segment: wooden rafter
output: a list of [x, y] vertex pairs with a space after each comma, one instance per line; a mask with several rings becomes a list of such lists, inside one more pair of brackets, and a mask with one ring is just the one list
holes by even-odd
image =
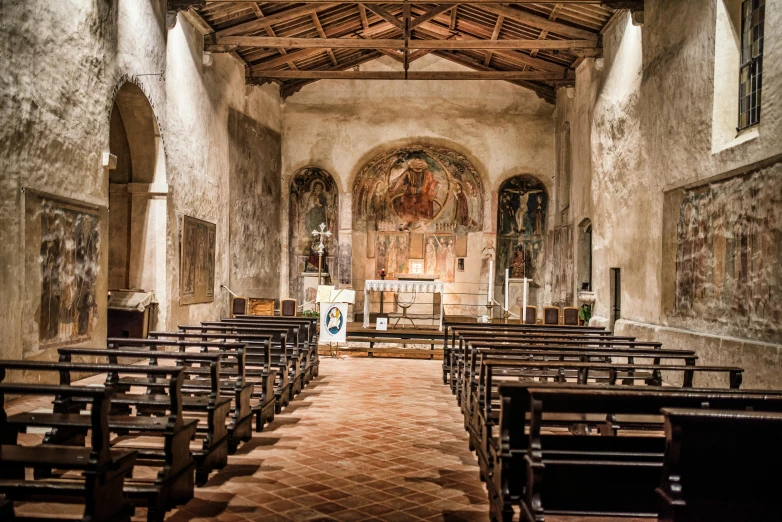
[[544, 81], [563, 80], [568, 79], [547, 72], [497, 71], [493, 70], [487, 71], [359, 71], [330, 69], [328, 70], [309, 70], [303, 71], [277, 70], [262, 71], [252, 75], [257, 78], [278, 79], [367, 79], [390, 80], [512, 80]]
[[411, 22], [410, 29], [412, 30], [417, 26], [432, 19], [433, 18], [445, 12], [455, 8], [450, 5], [442, 5], [437, 7], [430, 10], [422, 15], [418, 16]]
[[[264, 20], [265, 17], [259, 6], [255, 2], [251, 2], [251, 7], [256, 16], [259, 20]], [[273, 38], [277, 36], [276, 35], [271, 25], [266, 25], [264, 29], [268, 35], [268, 36]], [[292, 59], [286, 62], [292, 70], [298, 70], [296, 65]], [[283, 48], [279, 48], [278, 51], [281, 55], [286, 56], [288, 52]]]
[[[504, 15], [499, 15], [496, 22], [491, 38], [492, 42], [497, 40], [502, 27], [504, 20]], [[491, 62], [492, 51], [490, 50], [486, 52], [486, 56], [484, 62], [484, 66], [489, 66], [490, 60]]]
[[[317, 13], [312, 12], [311, 17], [320, 37], [325, 40], [327, 38], [325, 33], [323, 29], [317, 14]], [[331, 48], [327, 48], [327, 53], [332, 63], [332, 65], [337, 66], [338, 62]]]
[[404, 31], [404, 25], [398, 18], [391, 14], [383, 8], [378, 5], [367, 4], [363, 6], [368, 10], [379, 16], [399, 29]]

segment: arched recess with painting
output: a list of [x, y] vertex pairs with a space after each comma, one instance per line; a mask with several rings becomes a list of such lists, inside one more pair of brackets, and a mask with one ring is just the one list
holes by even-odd
[[[152, 106], [140, 87], [127, 81], [118, 90], [111, 112], [109, 141], [111, 154], [116, 156], [116, 167], [109, 172], [109, 290], [136, 289], [154, 293], [159, 305], [156, 314], [154, 306], [149, 328], [165, 325], [167, 310], [166, 251], [167, 223], [167, 190], [165, 156], [161, 133]], [[112, 335], [111, 323], [108, 335]]]
[[[497, 220], [496, 266], [494, 279], [495, 295], [504, 295], [505, 273], [507, 269], [511, 279], [531, 279], [527, 301], [529, 305], [538, 306], [543, 305], [546, 272], [545, 267], [547, 255], [547, 222], [549, 202], [549, 192], [541, 180], [531, 175], [523, 174], [506, 179], [500, 186], [498, 193]], [[510, 284], [508, 298], [509, 308], [513, 314], [519, 314], [524, 284]]]
[[290, 186], [289, 223], [289, 295], [297, 299], [300, 306], [315, 299], [318, 281], [318, 255], [316, 249], [317, 242], [312, 232], [320, 229], [320, 225], [325, 224], [325, 230], [332, 232], [331, 238], [326, 243], [326, 249], [322, 258], [321, 270], [323, 284], [335, 284], [346, 275], [338, 273], [338, 258], [344, 254], [340, 249], [338, 233], [339, 191], [333, 176], [325, 170], [314, 166], [310, 166], [298, 170], [291, 180]]

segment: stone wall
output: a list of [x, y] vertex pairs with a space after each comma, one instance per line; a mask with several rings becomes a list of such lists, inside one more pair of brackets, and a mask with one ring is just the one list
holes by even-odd
[[[464, 158], [477, 172], [482, 187], [480, 216], [470, 224], [468, 214], [457, 216], [451, 201], [445, 203], [444, 212], [450, 212], [455, 225], [461, 217], [465, 224], [456, 226], [467, 239], [463, 271], [457, 267], [446, 308], [446, 312], [476, 315], [485, 298], [460, 294], [487, 294], [487, 259], [495, 254], [498, 190], [504, 181], [521, 173], [535, 177], [551, 192], [555, 176], [553, 107], [529, 91], [506, 82], [354, 81], [328, 80], [306, 86], [283, 102], [283, 187], [289, 185], [291, 177], [302, 167], [316, 167], [328, 171], [338, 182], [340, 207], [339, 236], [343, 251], [350, 247], [353, 258], [351, 274], [353, 288], [358, 289], [356, 310], [361, 310], [364, 279], [376, 277], [378, 234], [409, 234], [418, 230], [398, 230], [406, 224], [397, 219], [397, 232], [356, 223], [356, 186], [362, 169], [374, 160], [395, 154], [416, 154], [428, 147], [450, 151]], [[463, 67], [430, 55], [411, 63], [411, 70], [459, 70]], [[387, 57], [360, 66], [362, 70], [398, 70], [402, 66]], [[401, 239], [403, 252], [409, 247], [406, 236]], [[283, 294], [288, 290], [288, 282], [282, 281]], [[287, 204], [284, 200], [283, 216], [288, 216]], [[390, 239], [384, 236], [384, 245], [388, 247]], [[554, 222], [546, 217], [547, 226]], [[289, 272], [285, 265], [283, 277]]]
[[[740, 328], [719, 329], [714, 314], [688, 310], [686, 321], [673, 315], [676, 292], [676, 259], [681, 237], [678, 233], [683, 199], [694, 190], [719, 190], [718, 181], [747, 175], [779, 163], [782, 150], [778, 71], [782, 70], [782, 18], [776, 1], [767, 4], [761, 124], [737, 136], [734, 127], [729, 141], [715, 141], [720, 118], [715, 118], [723, 61], [724, 39], [715, 44], [719, 2], [708, 0], [681, 2], [673, 0], [646, 0], [643, 26], [633, 26], [627, 13], [618, 15], [604, 33], [604, 59], [587, 59], [578, 69], [575, 91], [559, 90], [556, 114], [557, 129], [569, 127], [571, 136], [571, 184], [567, 222], [578, 225], [588, 217], [593, 225], [593, 286], [597, 296], [594, 322], [612, 325], [610, 268], [621, 268], [621, 312], [615, 330], [648, 339], [660, 338], [669, 347], [695, 348], [704, 363], [734, 362], [746, 368], [753, 386], [782, 385], [780, 380], [764, 369], [771, 362], [777, 363], [781, 349], [779, 330], [753, 330], [748, 321]], [[750, 200], [778, 202], [780, 183], [777, 176], [759, 183], [753, 197], [731, 203], [733, 212], [751, 214]], [[762, 289], [780, 283], [769, 270], [755, 286]], [[576, 241], [574, 259], [582, 259], [584, 243]], [[751, 341], [760, 337], [772, 344]], [[766, 228], [778, 231], [778, 223]]]
[[[139, 89], [155, 116], [149, 134], [160, 146], [153, 163], [151, 181], [122, 189], [132, 198], [143, 198], [153, 223], [144, 231], [150, 254], [128, 268], [143, 282], [151, 270], [155, 275], [150, 282], [159, 298], [158, 329], [219, 317], [227, 312], [228, 296], [218, 285], [230, 285], [229, 226], [231, 215], [229, 192], [232, 171], [241, 170], [262, 184], [260, 199], [277, 200], [279, 193], [279, 149], [280, 115], [278, 90], [275, 86], [245, 87], [243, 66], [227, 55], [215, 56], [212, 67], [203, 66], [201, 35], [180, 15], [174, 28], [166, 28], [165, 1], [135, 2], [74, 1], [39, 3], [34, 9], [22, 2], [4, 3], [0, 9], [3, 21], [0, 60], [0, 118], [4, 123], [0, 136], [0, 280], [4, 303], [0, 310], [0, 358], [53, 358], [55, 328], [48, 324], [51, 314], [42, 314], [43, 295], [51, 295], [53, 286], [43, 261], [57, 251], [57, 244], [41, 233], [47, 223], [70, 226], [73, 234], [84, 229], [79, 223], [97, 219], [97, 253], [78, 248], [71, 254], [77, 268], [59, 271], [80, 280], [93, 276], [83, 270], [85, 256], [96, 256], [94, 301], [81, 308], [59, 305], [60, 318], [76, 322], [75, 327], [59, 326], [58, 336], [98, 347], [105, 341], [109, 245], [112, 233], [108, 225], [109, 171], [103, 156], [113, 151], [109, 140], [112, 108], [120, 87], [130, 82]], [[182, 215], [188, 215], [217, 224], [215, 302], [185, 306], [179, 304], [179, 240]], [[248, 232], [235, 249], [238, 255], [258, 257], [257, 244], [265, 237], [272, 237], [263, 250], [266, 267], [260, 262], [252, 284], [239, 283], [240, 289], [275, 295], [279, 288], [278, 275], [269, 271], [279, 257], [279, 224], [273, 219]], [[270, 138], [266, 147], [254, 156], [252, 170], [230, 148], [237, 135], [228, 130], [231, 113], [253, 131], [263, 130]], [[88, 311], [94, 324], [85, 338], [82, 322]], [[245, 154], [254, 141], [246, 140], [233, 147]], [[40, 210], [48, 204], [65, 210]], [[65, 304], [73, 298], [59, 290]], [[45, 333], [41, 333], [42, 320], [47, 321]], [[60, 280], [58, 288], [69, 287]]]

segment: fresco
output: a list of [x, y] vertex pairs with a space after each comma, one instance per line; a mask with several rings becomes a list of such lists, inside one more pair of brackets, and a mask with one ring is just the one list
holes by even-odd
[[542, 285], [544, 272], [546, 229], [546, 216], [548, 201], [548, 195], [542, 183], [533, 176], [516, 176], [507, 180], [501, 185], [498, 196], [497, 249], [497, 267], [494, 284], [503, 284], [505, 269], [510, 269], [510, 277], [519, 278], [527, 277], [534, 280], [536, 285]]
[[782, 240], [782, 166], [778, 165], [751, 174], [733, 178], [687, 191], [679, 209], [676, 262], [674, 318], [703, 320], [746, 338], [748, 334], [778, 341], [782, 335]]
[[422, 146], [393, 149], [381, 154], [366, 164], [360, 172], [353, 187], [354, 207], [354, 230], [402, 231], [435, 232], [438, 225], [451, 225], [458, 235], [480, 230], [482, 225], [483, 189], [480, 176], [466, 158], [456, 152], [446, 148]]
[[555, 228], [553, 236], [553, 244], [552, 301], [552, 305], [557, 306], [573, 306], [574, 290], [573, 228], [571, 224]]
[[180, 255], [180, 305], [210, 302], [214, 301], [216, 238], [216, 225], [190, 216], [183, 216]]
[[351, 244], [346, 242], [339, 246], [339, 285], [350, 287], [352, 282], [352, 249]]
[[96, 285], [100, 269], [100, 223], [97, 215], [77, 210], [44, 200], [40, 214], [41, 238], [39, 259], [41, 280], [38, 340], [41, 346], [67, 342], [77, 342], [91, 339], [97, 318]]
[[281, 198], [281, 181], [280, 134], [235, 110], [229, 109], [228, 129], [229, 133], [229, 171], [230, 203], [229, 220], [231, 289], [241, 295], [251, 290], [251, 297], [276, 297], [279, 291], [280, 272], [279, 265], [281, 242], [279, 233], [281, 217], [279, 212], [270, 212], [269, 208], [276, 208]]
[[400, 273], [407, 273], [408, 262], [410, 251], [410, 239], [408, 233], [378, 233], [376, 245], [376, 255], [375, 278], [380, 279], [380, 270], [384, 268], [387, 275], [385, 279], [395, 279], [395, 274]]
[[455, 277], [456, 265], [456, 236], [449, 234], [426, 234], [424, 238], [424, 273], [436, 275], [439, 280], [446, 282], [453, 282]]
[[336, 278], [341, 276], [337, 273], [339, 264], [337, 259], [340, 254], [338, 236], [338, 216], [339, 202], [338, 189], [332, 176], [324, 170], [314, 167], [308, 167], [297, 172], [291, 180], [289, 214], [290, 296], [304, 302], [306, 297], [303, 293], [301, 277], [306, 272], [318, 274], [318, 256], [314, 248], [313, 230], [320, 230], [320, 224], [324, 223], [333, 236], [327, 241], [321, 271]]

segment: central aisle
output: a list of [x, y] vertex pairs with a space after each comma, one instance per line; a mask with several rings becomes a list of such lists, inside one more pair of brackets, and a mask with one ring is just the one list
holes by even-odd
[[226, 521], [257, 520], [332, 520], [349, 521], [372, 520], [404, 521], [411, 520], [488, 520], [487, 493], [479, 480], [476, 460], [470, 451], [460, 412], [448, 387], [442, 384], [441, 361], [347, 358], [337, 360], [322, 356], [319, 377], [306, 388], [275, 421], [238, 450], [224, 470], [213, 475], [207, 486], [196, 490], [196, 498], [168, 518], [172, 522], [201, 519]]

